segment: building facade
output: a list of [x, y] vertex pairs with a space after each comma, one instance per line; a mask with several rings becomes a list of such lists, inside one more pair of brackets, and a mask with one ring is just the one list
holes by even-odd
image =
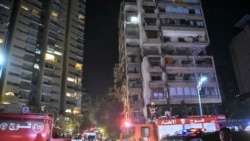
[[250, 78], [249, 74], [250, 66], [248, 65], [250, 60], [250, 46], [249, 48], [250, 43], [249, 38], [250, 40], [250, 25], [249, 27], [250, 15], [248, 14], [247, 14], [239, 20], [236, 24], [235, 27], [236, 27], [242, 30], [232, 39], [232, 40], [230, 44], [230, 50], [233, 63], [234, 69], [236, 76], [237, 81], [239, 90], [239, 94], [243, 94], [250, 93], [250, 86], [249, 82]]
[[[124, 102], [124, 108], [125, 118], [129, 119], [134, 123], [146, 123], [150, 116], [150, 106], [154, 106], [156, 110], [156, 116], [162, 116], [165, 112], [170, 110], [173, 116], [176, 115], [180, 116], [197, 115], [219, 114], [219, 107], [221, 103], [221, 98], [215, 69], [213, 57], [206, 55], [206, 48], [209, 44], [209, 38], [203, 13], [200, 1], [198, 0], [124, 0], [121, 5], [119, 23], [119, 63], [114, 67], [115, 85], [115, 95]], [[202, 84], [201, 78], [207, 78]]]
[[82, 84], [84, 37], [85, 9], [86, 1], [84, 0], [73, 1], [63, 0], [50, 0], [46, 1], [34, 0], [4, 0], [0, 2], [0, 10], [9, 11], [7, 12], [1, 12], [1, 16], [6, 17], [3, 13], [9, 14], [9, 18], [3, 19], [9, 21], [8, 27], [6, 28], [0, 27], [0, 31], [7, 30], [6, 32], [1, 32], [0, 39], [6, 42], [1, 45], [1, 51], [4, 55], [4, 60], [2, 64], [1, 87], [1, 103], [17, 103], [32, 106], [34, 111], [45, 112], [53, 112], [57, 114], [66, 112], [80, 114], [81, 108], [83, 89]]

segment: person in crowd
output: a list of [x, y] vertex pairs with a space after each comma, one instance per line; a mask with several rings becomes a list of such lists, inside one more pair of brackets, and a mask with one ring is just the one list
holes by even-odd
[[231, 134], [231, 130], [228, 128], [224, 127], [220, 129], [219, 134], [220, 141], [233, 141], [231, 139], [232, 135]]

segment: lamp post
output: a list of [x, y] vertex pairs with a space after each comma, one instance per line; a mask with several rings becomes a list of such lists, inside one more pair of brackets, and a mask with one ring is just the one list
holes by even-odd
[[201, 101], [200, 92], [202, 85], [203, 82], [207, 80], [207, 78], [205, 77], [201, 77], [197, 84], [198, 100], [199, 104], [200, 116], [203, 116], [202, 108]]

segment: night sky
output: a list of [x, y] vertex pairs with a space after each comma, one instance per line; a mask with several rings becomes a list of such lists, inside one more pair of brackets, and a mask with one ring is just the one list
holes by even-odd
[[[85, 35], [84, 63], [84, 87], [88, 89], [89, 94], [92, 96], [96, 96], [106, 94], [108, 93], [108, 89], [113, 86], [113, 69], [116, 63], [118, 63], [118, 21], [120, 5], [121, 0], [87, 0], [86, 14]], [[250, 11], [250, 0], [202, 0], [203, 10], [205, 17], [206, 22], [211, 43], [207, 49], [207, 53], [214, 56], [216, 66], [226, 66], [224, 67], [232, 66], [228, 46], [232, 38], [235, 34], [237, 30], [234, 28], [234, 24], [245, 14]]]

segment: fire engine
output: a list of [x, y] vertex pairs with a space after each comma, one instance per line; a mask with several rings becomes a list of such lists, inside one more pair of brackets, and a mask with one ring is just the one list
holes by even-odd
[[3, 141], [70, 141], [70, 138], [59, 138], [58, 134], [58, 129], [53, 128], [53, 122], [54, 118], [53, 114], [46, 113], [46, 114], [25, 113], [0, 113], [0, 139]]
[[121, 136], [119, 141], [162, 141], [163, 138], [180, 135], [187, 135], [202, 134], [206, 133], [219, 131], [219, 125], [217, 121], [217, 116], [191, 116], [193, 117], [179, 118], [160, 118], [155, 120], [154, 122], [142, 124], [132, 124], [126, 127], [122, 128]]

